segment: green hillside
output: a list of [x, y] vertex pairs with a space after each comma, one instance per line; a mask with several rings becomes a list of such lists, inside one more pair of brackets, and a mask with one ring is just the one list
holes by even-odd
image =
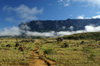
[[88, 32], [86, 33], [80, 33], [71, 35], [65, 36], [62, 37], [65, 39], [73, 39], [77, 40], [82, 39], [92, 39], [99, 40], [100, 38], [100, 32]]

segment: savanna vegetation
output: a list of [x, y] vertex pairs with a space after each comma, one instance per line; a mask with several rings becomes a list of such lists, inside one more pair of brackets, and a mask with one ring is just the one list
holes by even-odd
[[[36, 54], [37, 52], [39, 56], [39, 59], [41, 59], [45, 61], [46, 61], [45, 63], [49, 64], [48, 66], [51, 64], [49, 63], [48, 63], [49, 61], [47, 60], [50, 60], [54, 62], [55, 62], [55, 66], [100, 66], [100, 43], [99, 39], [100, 37], [100, 33], [98, 32], [94, 33], [81, 33], [67, 36], [63, 36], [64, 40], [60, 41], [59, 39], [59, 41], [55, 40], [59, 37], [53, 38], [45, 38], [39, 37], [38, 39], [24, 38], [26, 39], [18, 38], [0, 38], [0, 66], [30, 66], [30, 62], [35, 58], [31, 58], [34, 56], [31, 52], [36, 50]], [[51, 66], [53, 66], [52, 63]]]
[[100, 32], [89, 32], [85, 33], [80, 33], [71, 35], [63, 36], [64, 39], [72, 39], [77, 40], [81, 39], [92, 40], [99, 40], [100, 38]]

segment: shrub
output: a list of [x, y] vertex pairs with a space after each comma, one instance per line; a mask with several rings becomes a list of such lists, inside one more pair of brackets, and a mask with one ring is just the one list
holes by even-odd
[[64, 43], [64, 44], [60, 46], [63, 48], [69, 47], [67, 43]]
[[83, 50], [82, 51], [87, 54], [87, 62], [88, 64], [89, 60], [91, 60], [95, 62], [95, 57], [94, 59], [95, 56], [93, 52], [92, 53], [92, 48], [90, 47], [83, 47]]
[[57, 41], [58, 42], [62, 42], [63, 40], [63, 38], [60, 38], [60, 37], [56, 39]]
[[44, 49], [44, 54], [52, 54], [56, 53], [56, 51], [52, 49], [46, 49], [45, 51]]
[[44, 52], [44, 54], [48, 54], [52, 52], [52, 49], [46, 49]]
[[42, 39], [42, 37], [38, 36], [37, 39]]
[[15, 47], [18, 47], [19, 45], [19, 43], [17, 41]]
[[1, 47], [5, 47], [5, 45], [3, 44], [1, 44]]

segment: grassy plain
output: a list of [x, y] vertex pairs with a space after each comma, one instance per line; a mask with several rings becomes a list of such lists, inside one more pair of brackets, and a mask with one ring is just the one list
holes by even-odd
[[[14, 38], [0, 38], [0, 41], [2, 41], [2, 43], [0, 43], [0, 66], [29, 66], [28, 64], [30, 63], [31, 53], [30, 51], [32, 51], [36, 49], [37, 47], [38, 51], [37, 49], [40, 59], [43, 59], [43, 56], [45, 56], [44, 60], [49, 59], [56, 62], [57, 64], [57, 66], [100, 66], [100, 41], [96, 41], [91, 39], [89, 40], [82, 39], [78, 40], [72, 40], [74, 39], [67, 40], [69, 39], [64, 39], [64, 41], [62, 42], [58, 42], [57, 43], [56, 38], [40, 39], [34, 39], [34, 42], [31, 41], [27, 42], [21, 42], [23, 39], [18, 39], [18, 41], [22, 48], [23, 47], [27, 47], [23, 49], [25, 50], [23, 51], [18, 50], [19, 47], [15, 47], [16, 41], [16, 39]], [[64, 45], [64, 43], [68, 44], [68, 47], [63, 47], [63, 48], [60, 46]], [[7, 44], [9, 44], [13, 47], [6, 47]], [[84, 42], [85, 43], [80, 44], [83, 40]], [[31, 40], [29, 39], [25, 39], [26, 40]]]

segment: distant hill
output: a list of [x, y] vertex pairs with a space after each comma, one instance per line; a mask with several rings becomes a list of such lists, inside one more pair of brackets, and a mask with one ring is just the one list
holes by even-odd
[[[100, 24], [100, 19], [68, 19], [66, 20], [37, 20], [24, 23], [20, 23], [19, 26], [21, 30], [22, 28], [20, 27], [26, 25], [30, 28], [29, 31], [35, 31], [42, 32], [55, 31], [73, 31], [86, 29], [84, 27], [87, 25], [94, 24], [92, 25], [99, 26]], [[26, 30], [28, 29], [23, 29]]]
[[63, 36], [64, 39], [72, 39], [76, 40], [83, 39], [91, 39], [96, 40], [100, 40], [100, 32], [89, 32], [85, 33], [80, 33], [71, 35]]

